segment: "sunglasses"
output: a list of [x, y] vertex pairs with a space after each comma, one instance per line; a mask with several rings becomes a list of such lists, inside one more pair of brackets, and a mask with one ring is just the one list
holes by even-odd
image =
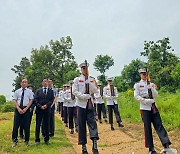
[[80, 68], [82, 69], [86, 69], [86, 67], [84, 66], [82, 67]]

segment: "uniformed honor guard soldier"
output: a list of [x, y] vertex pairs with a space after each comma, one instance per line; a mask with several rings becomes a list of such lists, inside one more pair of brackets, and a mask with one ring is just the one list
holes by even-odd
[[57, 110], [60, 115], [61, 113], [61, 102], [63, 102], [61, 95], [62, 95], [62, 89], [61, 87], [58, 91], [58, 103]]
[[33, 95], [32, 91], [27, 88], [28, 82], [28, 80], [26, 79], [22, 79], [20, 85], [21, 83], [21, 88], [15, 91], [14, 95], [13, 96], [13, 101], [15, 106], [14, 119], [14, 124], [13, 128], [12, 137], [13, 145], [11, 146], [15, 147], [16, 146], [18, 142], [18, 137], [17, 139], [18, 133], [18, 129], [21, 123], [23, 122], [24, 129], [25, 135], [25, 145], [28, 146], [29, 139], [30, 133], [30, 109], [29, 109], [32, 103], [33, 99]]
[[94, 79], [89, 76], [88, 73], [88, 67], [89, 65], [86, 60], [85, 62], [82, 63], [78, 66], [81, 68], [81, 72], [82, 74], [78, 77], [74, 79], [73, 89], [73, 93], [76, 97], [77, 101], [76, 101], [78, 116], [78, 124], [79, 128], [78, 135], [78, 144], [82, 145], [82, 153], [84, 154], [88, 154], [86, 146], [87, 142], [86, 125], [86, 121], [89, 129], [90, 139], [91, 139], [93, 143], [93, 147], [92, 148], [93, 154], [98, 154], [97, 141], [99, 138], [98, 134], [97, 125], [94, 116], [94, 109], [93, 105], [92, 98], [91, 94], [97, 92], [97, 88], [95, 84]]
[[107, 80], [108, 84], [105, 88], [104, 86], [103, 92], [104, 98], [105, 96], [108, 109], [109, 121], [110, 125], [111, 123], [111, 130], [114, 130], [113, 121], [113, 109], [115, 114], [116, 120], [117, 122], [119, 127], [124, 127], [124, 124], [123, 126], [122, 122], [118, 108], [118, 104], [117, 100], [118, 94], [117, 88], [115, 87], [114, 86], [112, 83], [113, 78], [108, 78]]
[[107, 121], [106, 117], [107, 119], [105, 104], [104, 105], [103, 92], [103, 88], [101, 84], [97, 84], [98, 88], [98, 92], [94, 94], [95, 98], [95, 99], [97, 106], [98, 119], [100, 123], [102, 123], [101, 118], [101, 112], [103, 115], [103, 117], [105, 121], [106, 123]]
[[64, 101], [63, 104], [63, 118], [65, 125], [65, 127], [68, 127], [68, 100], [67, 102], [66, 98], [68, 94], [68, 90], [67, 90], [69, 87], [69, 85], [65, 84], [63, 86], [63, 92], [62, 97]]
[[158, 93], [156, 90], [156, 85], [152, 83], [148, 80], [148, 73], [146, 68], [142, 68], [138, 70], [141, 78], [141, 80], [134, 85], [134, 96], [140, 103], [140, 110], [142, 119], [144, 124], [145, 138], [145, 147], [149, 148], [149, 153], [152, 154], [156, 154], [156, 152], [154, 148], [152, 132], [151, 123], [152, 123], [160, 139], [162, 144], [164, 147], [164, 151], [165, 153], [169, 151], [170, 151], [169, 146], [171, 143], [168, 137], [168, 135], [164, 127], [163, 127], [161, 118], [158, 110], [155, 103], [155, 99], [158, 95]]
[[54, 95], [53, 90], [49, 89], [48, 88], [48, 81], [47, 79], [43, 79], [42, 84], [43, 87], [37, 90], [36, 95], [35, 93], [36, 110], [36, 122], [35, 139], [36, 145], [39, 145], [40, 143], [40, 128], [43, 121], [44, 121], [43, 126], [44, 124], [44, 141], [46, 145], [49, 145], [49, 132], [50, 116], [50, 112], [51, 106], [54, 100]]
[[74, 126], [75, 124], [76, 132], [78, 131], [77, 116], [76, 107], [75, 103], [76, 99], [74, 95], [72, 93], [72, 89], [73, 81], [71, 80], [70, 82], [69, 80], [70, 86], [67, 90], [68, 91], [65, 99], [68, 103], [68, 118], [70, 133], [73, 134], [74, 132]]

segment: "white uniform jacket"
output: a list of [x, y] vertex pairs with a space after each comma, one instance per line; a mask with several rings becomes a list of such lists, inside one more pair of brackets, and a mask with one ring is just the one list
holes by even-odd
[[106, 85], [108, 86], [104, 87], [103, 91], [103, 95], [106, 99], [106, 101], [107, 105], [111, 105], [118, 104], [117, 102], [118, 92], [116, 87], [114, 87], [114, 90], [115, 96], [111, 96], [111, 94], [110, 85]]
[[63, 90], [62, 97], [64, 101], [63, 102], [63, 106], [68, 107], [68, 100], [67, 100], [69, 92], [67, 91], [69, 90], [65, 90], [64, 92]]
[[65, 100], [66, 103], [67, 101], [67, 107], [75, 107], [75, 100], [76, 99], [72, 100], [71, 95], [71, 90], [70, 89], [66, 91], [66, 95], [63, 96], [65, 96], [64, 100]]
[[63, 90], [59, 91], [58, 96], [58, 102], [64, 102], [63, 96], [61, 95], [63, 95], [63, 91], [61, 91]]
[[[149, 97], [148, 93], [147, 81], [141, 79], [139, 82], [135, 83], [134, 88], [134, 95], [135, 99], [139, 101], [140, 103], [140, 109], [143, 110], [149, 110], [149, 111], [151, 110], [152, 102], [151, 103]], [[158, 92], [156, 90], [155, 86], [153, 86], [153, 83], [149, 83], [151, 84], [149, 85], [148, 86], [151, 87], [153, 98], [156, 98], [158, 96]]]
[[72, 89], [73, 93], [76, 97], [76, 105], [82, 108], [86, 108], [88, 99], [89, 99], [89, 96], [91, 99], [93, 104], [93, 98], [90, 96], [89, 95], [89, 94], [84, 94], [85, 92], [85, 83], [89, 83], [89, 88], [90, 95], [92, 94], [97, 92], [97, 88], [93, 78], [92, 77], [88, 77], [88, 78], [85, 82], [85, 76], [81, 74], [80, 76], [75, 78], [74, 81], [74, 83]]
[[104, 102], [103, 98], [100, 94], [100, 89], [98, 89], [98, 92], [94, 94], [96, 104], [103, 104]]

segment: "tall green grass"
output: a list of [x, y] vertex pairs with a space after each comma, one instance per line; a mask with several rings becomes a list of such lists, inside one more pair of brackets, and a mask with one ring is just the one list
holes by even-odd
[[[180, 128], [180, 91], [178, 91], [174, 94], [175, 93], [165, 93], [160, 91], [159, 94], [158, 98], [156, 98], [156, 101], [163, 123], [169, 130], [177, 128]], [[139, 102], [134, 99], [133, 92], [134, 91], [130, 90], [129, 91], [121, 93], [119, 93], [118, 101], [119, 105], [119, 109], [121, 114], [121, 117], [129, 122], [141, 122], [141, 120], [139, 108]]]

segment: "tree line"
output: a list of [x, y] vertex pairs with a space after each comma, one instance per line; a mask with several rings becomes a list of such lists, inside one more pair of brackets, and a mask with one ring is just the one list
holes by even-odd
[[[51, 40], [48, 45], [42, 46], [38, 49], [32, 49], [30, 59], [23, 57], [18, 65], [14, 65], [12, 69], [17, 75], [13, 82], [14, 90], [18, 89], [21, 78], [26, 77], [29, 81], [36, 89], [41, 86], [41, 80], [44, 78], [54, 78], [55, 87], [60, 88], [64, 83], [68, 83], [68, 81], [73, 79], [80, 74], [78, 69], [78, 65], [71, 51], [73, 45], [71, 37], [67, 36], [55, 41]], [[127, 91], [128, 89], [132, 89], [134, 84], [140, 79], [137, 70], [142, 67], [148, 67], [152, 82], [156, 83], [159, 89], [174, 92], [178, 89], [180, 89], [180, 58], [173, 53], [174, 50], [171, 48], [169, 38], [164, 38], [156, 42], [152, 41], [147, 42], [146, 40], [144, 43], [144, 51], [140, 52], [140, 56], [146, 57], [147, 61], [145, 62], [138, 59], [133, 60], [127, 65], [125, 65], [120, 75], [114, 78], [114, 83], [117, 87], [119, 91]], [[105, 73], [110, 67], [114, 65], [114, 61], [112, 57], [108, 55], [97, 55], [95, 59], [93, 64], [95, 69], [101, 73], [97, 78], [100, 83], [104, 86], [106, 85], [106, 77]]]

